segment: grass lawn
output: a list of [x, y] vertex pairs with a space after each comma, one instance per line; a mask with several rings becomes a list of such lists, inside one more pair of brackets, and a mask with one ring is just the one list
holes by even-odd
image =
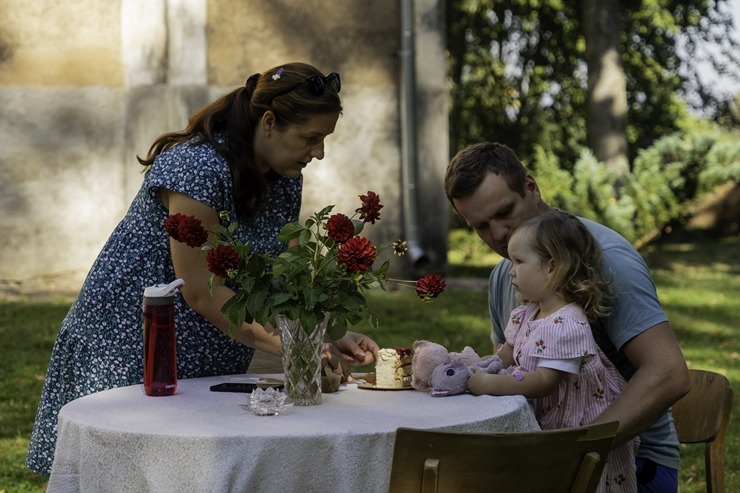
[[[740, 393], [740, 302], [740, 237], [733, 237], [720, 240], [693, 238], [676, 239], [649, 246], [643, 251], [653, 272], [660, 296], [690, 367], [717, 371], [727, 376], [736, 392], [735, 405], [725, 452], [727, 492], [740, 491], [740, 410], [737, 405]], [[23, 463], [36, 408], [50, 353], [58, 327], [72, 300], [66, 299], [47, 301], [27, 300], [11, 301], [0, 299], [0, 493], [44, 492], [45, 479], [28, 471]], [[357, 330], [365, 331], [383, 345], [410, 345], [415, 339], [430, 339], [456, 351], [469, 344], [481, 354], [490, 352], [489, 328], [485, 289], [451, 289], [432, 304], [420, 304], [411, 290], [371, 293], [369, 301], [382, 322], [378, 329], [362, 326]], [[451, 277], [476, 277], [485, 279], [496, 256], [487, 253], [465, 234], [455, 233], [450, 240]], [[684, 446], [680, 476], [680, 492], [685, 493], [705, 492], [703, 446]]]

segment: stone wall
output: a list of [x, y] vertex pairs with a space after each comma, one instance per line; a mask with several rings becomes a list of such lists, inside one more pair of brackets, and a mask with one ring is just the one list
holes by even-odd
[[446, 267], [448, 209], [441, 182], [448, 159], [447, 107], [444, 49], [444, 1], [436, 0], [414, 1], [417, 154], [418, 180], [411, 192], [403, 187], [401, 112], [401, 1], [397, 0], [83, 0], [62, 3], [55, 0], [0, 0], [0, 254], [0, 288], [25, 292], [75, 293], [105, 240], [124, 214], [141, 181], [141, 168], [134, 157], [145, 154], [153, 140], [163, 132], [184, 128], [189, 115], [200, 106], [243, 83], [250, 74], [290, 61], [306, 61], [326, 72], [341, 72], [344, 112], [333, 135], [327, 139], [326, 159], [314, 162], [305, 170], [304, 215], [333, 202], [339, 210], [354, 210], [358, 195], [372, 189], [381, 195], [383, 219], [369, 231], [379, 242], [404, 237], [404, 193], [416, 193], [419, 199], [418, 229], [431, 269], [442, 273]]

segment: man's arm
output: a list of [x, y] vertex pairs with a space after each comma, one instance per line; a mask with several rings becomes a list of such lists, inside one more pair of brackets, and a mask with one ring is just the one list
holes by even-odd
[[637, 370], [629, 381], [625, 390], [594, 422], [606, 422], [616, 420], [620, 422], [615, 444], [616, 446], [629, 440], [651, 425], [674, 403], [689, 391], [690, 385], [688, 370], [682, 353], [668, 323], [662, 322], [648, 329], [627, 342], [621, 349]]
[[520, 305], [508, 274], [511, 264], [508, 259], [502, 259], [493, 269], [489, 276], [489, 294], [488, 298], [489, 308], [489, 313], [492, 325], [492, 331], [491, 338], [493, 345], [493, 354], [497, 353], [505, 341], [504, 331], [509, 320], [511, 312], [514, 308]]

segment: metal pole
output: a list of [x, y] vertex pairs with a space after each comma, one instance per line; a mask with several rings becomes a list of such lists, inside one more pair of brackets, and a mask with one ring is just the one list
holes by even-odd
[[429, 261], [420, 242], [418, 221], [417, 170], [417, 144], [415, 110], [415, 93], [416, 89], [415, 68], [414, 0], [401, 0], [401, 50], [399, 54], [401, 61], [400, 79], [402, 159], [403, 206], [404, 234], [408, 249], [407, 255], [413, 268], [417, 270]]

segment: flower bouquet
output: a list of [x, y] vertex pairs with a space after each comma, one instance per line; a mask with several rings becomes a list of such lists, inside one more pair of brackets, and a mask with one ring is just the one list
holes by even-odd
[[[373, 287], [385, 288], [384, 283], [391, 282], [414, 287], [418, 296], [425, 301], [431, 301], [445, 290], [445, 281], [437, 274], [427, 274], [416, 282], [390, 279], [388, 275], [390, 260], [386, 260], [376, 269], [374, 264], [379, 252], [387, 248], [400, 256], [406, 252], [406, 243], [401, 240], [377, 246], [361, 234], [366, 224], [379, 220], [382, 207], [377, 193], [368, 190], [367, 195], [360, 195], [361, 205], [351, 217], [341, 213], [332, 214], [333, 204], [311, 215], [304, 223], [292, 222], [285, 225], [277, 238], [290, 246], [277, 256], [252, 252], [250, 245], [233, 236], [239, 224], [220, 224], [213, 229], [217, 242], [207, 243], [208, 234], [196, 218], [179, 214], [169, 216], [164, 228], [174, 239], [204, 250], [209, 270], [213, 274], [209, 281], [209, 289], [216, 278], [235, 288], [235, 295], [221, 307], [234, 326], [254, 321], [275, 327], [285, 326], [288, 321], [311, 333], [316, 326], [323, 337], [323, 326], [332, 339], [339, 339], [348, 328], [366, 318], [377, 326], [377, 319], [370, 316], [364, 292]], [[222, 213], [221, 217], [224, 221], [228, 214]], [[287, 355], [283, 347], [284, 362]]]

